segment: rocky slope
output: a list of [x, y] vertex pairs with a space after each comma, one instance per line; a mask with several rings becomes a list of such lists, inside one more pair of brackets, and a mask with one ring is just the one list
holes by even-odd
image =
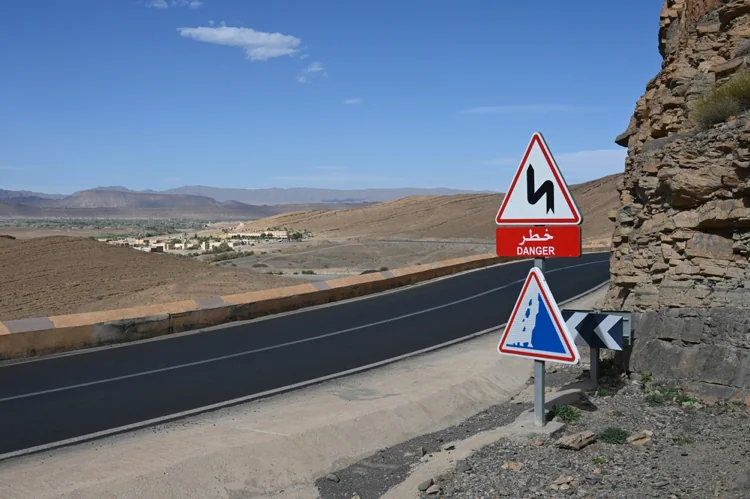
[[615, 140], [629, 149], [625, 173], [619, 184], [620, 208], [610, 216], [615, 222], [612, 252], [612, 276], [606, 307], [641, 312], [635, 319], [636, 337], [632, 358], [632, 368], [686, 381], [699, 389], [722, 397], [750, 391], [750, 338], [745, 325], [749, 320], [750, 284], [748, 277], [748, 256], [750, 249], [750, 120], [747, 114], [736, 116], [706, 130], [698, 130], [691, 115], [695, 102], [736, 73], [745, 70], [750, 60], [750, 2], [746, 0], [666, 0], [662, 12], [658, 46], [664, 59], [661, 72], [649, 82], [626, 131]]

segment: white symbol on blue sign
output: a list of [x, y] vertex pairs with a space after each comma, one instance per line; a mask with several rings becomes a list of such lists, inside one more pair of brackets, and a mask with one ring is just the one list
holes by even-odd
[[499, 351], [503, 353], [544, 360], [551, 360], [567, 363], [577, 363], [579, 355], [555, 302], [548, 288], [541, 272], [537, 268], [532, 268], [523, 289], [499, 346]]

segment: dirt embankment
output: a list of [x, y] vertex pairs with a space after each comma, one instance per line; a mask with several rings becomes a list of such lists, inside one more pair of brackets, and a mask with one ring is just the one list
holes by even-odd
[[[262, 230], [269, 227], [284, 227], [309, 230], [317, 235], [325, 237], [347, 237], [400, 238], [494, 240], [495, 227], [494, 218], [503, 198], [503, 194], [478, 194], [474, 195], [433, 196], [416, 196], [353, 210], [319, 211], [288, 213], [246, 224], [245, 230]], [[570, 187], [584, 218], [583, 229], [583, 241], [610, 241], [613, 224], [607, 217], [608, 212], [618, 206], [619, 200], [616, 185], [621, 175], [617, 174]]]
[[0, 319], [4, 320], [131, 307], [210, 296], [245, 292], [298, 284], [297, 280], [251, 272], [247, 270], [220, 268], [189, 259], [162, 254], [147, 253], [77, 237], [54, 236], [23, 240], [0, 238]]

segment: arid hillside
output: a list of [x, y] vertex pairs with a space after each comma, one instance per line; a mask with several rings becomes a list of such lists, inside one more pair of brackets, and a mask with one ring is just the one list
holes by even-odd
[[[316, 211], [289, 213], [263, 219], [246, 225], [247, 230], [263, 229], [275, 226], [309, 230], [317, 235], [325, 237], [346, 237], [357, 236], [387, 238], [455, 239], [494, 240], [494, 217], [503, 198], [503, 194], [477, 194], [473, 195], [433, 196], [415, 196], [354, 210]], [[609, 241], [614, 224], [606, 217], [609, 211], [618, 207], [617, 182], [621, 175], [617, 174], [570, 187], [584, 218], [583, 237], [587, 242]]]
[[4, 320], [59, 314], [85, 312], [145, 305], [164, 302], [244, 292], [298, 284], [296, 280], [237, 269], [225, 269], [190, 259], [155, 253], [146, 253], [77, 237], [56, 236], [21, 240], [0, 237], [0, 280], [3, 284], [0, 294], [0, 317]]

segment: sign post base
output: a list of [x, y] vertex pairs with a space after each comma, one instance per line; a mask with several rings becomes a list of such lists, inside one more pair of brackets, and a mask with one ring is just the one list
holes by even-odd
[[545, 361], [534, 360], [534, 367], [535, 377], [534, 398], [535, 426], [544, 427], [546, 423], [545, 404]]

